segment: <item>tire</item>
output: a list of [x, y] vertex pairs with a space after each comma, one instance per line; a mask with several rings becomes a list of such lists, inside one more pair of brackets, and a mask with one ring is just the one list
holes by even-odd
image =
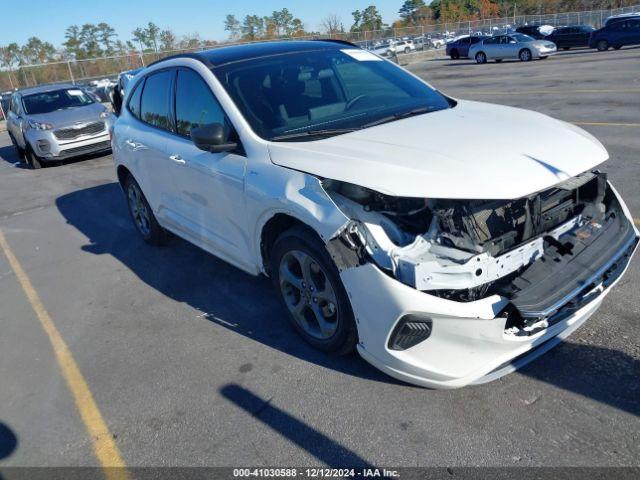
[[10, 138], [11, 141], [16, 151], [18, 157], [22, 163], [26, 163], [25, 154], [25, 150], [20, 147], [19, 146], [13, 136], [13, 135], [9, 134]]
[[598, 51], [604, 51], [608, 50], [609, 46], [608, 42], [605, 40], [600, 40], [596, 43], [596, 47]]
[[31, 169], [41, 169], [44, 165], [40, 158], [33, 152], [32, 148], [27, 145], [25, 152], [25, 157], [27, 165], [29, 165]]
[[523, 49], [519, 52], [518, 57], [521, 61], [526, 62], [531, 60], [532, 59], [532, 55], [530, 50], [526, 48], [524, 49]]
[[457, 49], [453, 49], [450, 53], [450, 57], [452, 60], [456, 60], [460, 58], [460, 55]]
[[483, 52], [479, 52], [475, 55], [475, 59], [478, 64], [483, 64], [487, 62], [487, 58], [485, 53]]
[[161, 245], [165, 243], [167, 236], [166, 231], [159, 225], [151, 208], [138, 184], [130, 174], [124, 182], [124, 190], [129, 212], [136, 229], [145, 242], [154, 245]]
[[343, 355], [352, 351], [357, 343], [357, 332], [353, 312], [345, 289], [340, 279], [338, 269], [317, 234], [307, 227], [297, 226], [282, 233], [276, 240], [271, 251], [272, 281], [288, 317], [294, 328], [304, 340], [318, 350], [335, 355]]
[[404, 53], [407, 54], [410, 52], [410, 48], [408, 47], [407, 46], [404, 50]]

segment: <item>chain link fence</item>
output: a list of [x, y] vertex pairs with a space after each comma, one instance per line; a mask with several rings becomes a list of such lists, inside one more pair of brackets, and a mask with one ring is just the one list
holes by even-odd
[[[622, 8], [537, 15], [525, 15], [470, 21], [432, 24], [412, 27], [383, 29], [374, 31], [352, 32], [317, 36], [297, 37], [293, 39], [331, 38], [357, 43], [365, 47], [372, 47], [378, 42], [394, 38], [410, 37], [408, 38], [422, 37], [421, 48], [431, 48], [431, 44], [426, 40], [434, 38], [446, 38], [458, 35], [480, 33], [488, 34], [501, 33], [512, 27], [523, 25], [549, 25], [553, 26], [574, 25], [590, 25], [599, 28], [608, 16], [640, 12], [640, 5]], [[10, 90], [49, 83], [85, 83], [94, 80], [118, 76], [120, 72], [138, 68], [165, 57], [179, 53], [188, 53], [205, 49], [205, 47], [166, 51], [150, 53], [131, 53], [126, 55], [79, 60], [70, 60], [22, 66], [16, 69], [0, 71], [0, 91]], [[206, 49], [233, 44], [229, 42], [206, 47]]]

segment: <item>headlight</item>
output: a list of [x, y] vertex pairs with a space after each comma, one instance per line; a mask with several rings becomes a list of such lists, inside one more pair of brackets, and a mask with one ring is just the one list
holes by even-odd
[[109, 118], [111, 114], [110, 112], [105, 110], [106, 111], [101, 112], [100, 114], [100, 118], [105, 119], [105, 118]]
[[28, 123], [30, 127], [31, 128], [35, 130], [51, 130], [53, 129], [53, 125], [49, 123], [37, 122], [29, 119]]

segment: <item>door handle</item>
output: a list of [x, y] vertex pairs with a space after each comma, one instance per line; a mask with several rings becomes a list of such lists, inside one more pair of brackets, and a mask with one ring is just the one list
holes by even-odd
[[180, 155], [176, 154], [168, 157], [172, 160], [172, 161], [178, 164], [182, 165], [186, 164], [186, 162]]

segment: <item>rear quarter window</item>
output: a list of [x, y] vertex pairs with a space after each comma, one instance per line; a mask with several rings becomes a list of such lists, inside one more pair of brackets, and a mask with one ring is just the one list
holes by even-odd
[[143, 87], [144, 82], [145, 84], [145, 79], [142, 79], [136, 86], [129, 99], [128, 104], [128, 108], [131, 114], [136, 118], [141, 119], [140, 112], [140, 106], [141, 94]]

